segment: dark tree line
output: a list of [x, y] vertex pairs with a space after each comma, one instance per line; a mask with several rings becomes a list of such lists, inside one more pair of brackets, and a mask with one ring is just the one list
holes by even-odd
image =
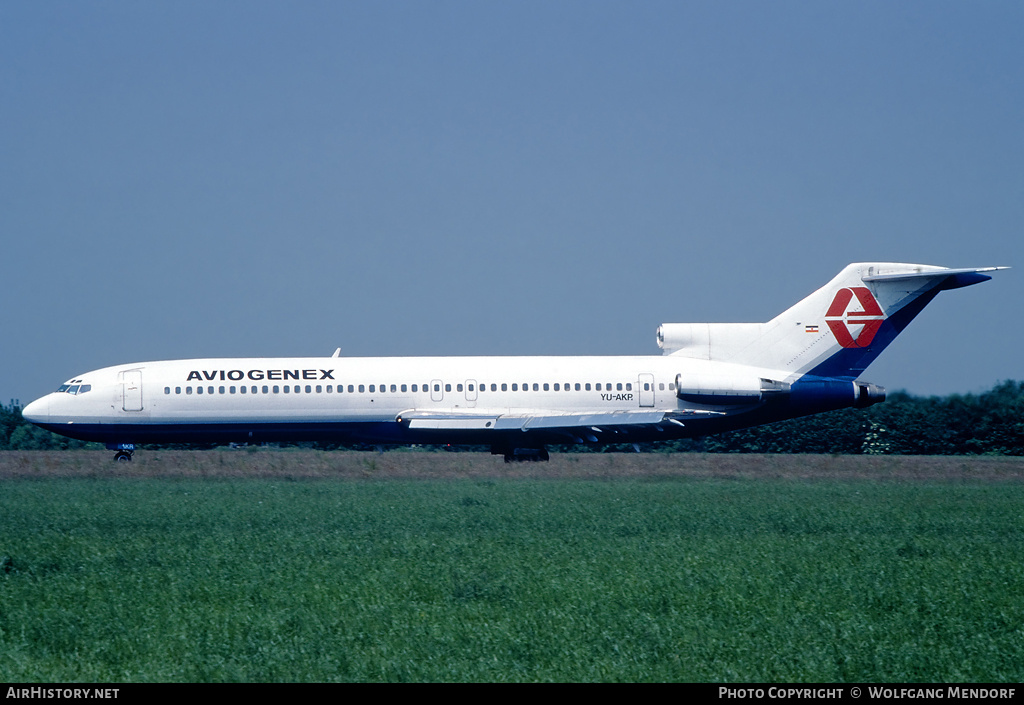
[[[981, 394], [957, 394], [941, 397], [919, 397], [900, 392], [891, 394], [885, 403], [862, 410], [849, 409], [696, 439], [651, 445], [641, 449], [658, 452], [806, 453], [851, 454], [994, 455], [1024, 455], [1024, 382], [1006, 381]], [[67, 449], [101, 446], [67, 439], [29, 424], [22, 418], [20, 405], [13, 400], [9, 406], [0, 405], [0, 450]], [[569, 446], [560, 450], [571, 451], [581, 449]]]
[[1007, 381], [982, 394], [957, 394], [946, 396], [919, 397], [900, 392], [890, 394], [886, 402], [863, 410], [847, 409], [698, 439], [666, 444], [665, 450], [719, 452], [868, 454], [963, 455], [1024, 455], [1024, 382]]

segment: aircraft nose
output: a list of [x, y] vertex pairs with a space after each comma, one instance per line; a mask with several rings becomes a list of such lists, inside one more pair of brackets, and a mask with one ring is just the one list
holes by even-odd
[[47, 421], [49, 416], [49, 397], [47, 396], [32, 402], [22, 409], [22, 416], [28, 421], [34, 423], [43, 423]]

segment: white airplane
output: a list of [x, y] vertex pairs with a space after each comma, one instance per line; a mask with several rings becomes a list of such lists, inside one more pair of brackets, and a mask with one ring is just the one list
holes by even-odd
[[510, 460], [547, 460], [546, 444], [648, 442], [700, 436], [847, 407], [865, 407], [885, 400], [885, 389], [857, 378], [938, 292], [980, 283], [1001, 267], [956, 269], [900, 263], [858, 263], [847, 266], [829, 283], [767, 323], [665, 323], [657, 329], [662, 356], [342, 358], [338, 356], [301, 358], [217, 358], [123, 364], [78, 375], [23, 409], [24, 419], [70, 438], [106, 443], [120, 461], [130, 459], [137, 443], [247, 443], [295, 441], [367, 442], [373, 444], [480, 444]]

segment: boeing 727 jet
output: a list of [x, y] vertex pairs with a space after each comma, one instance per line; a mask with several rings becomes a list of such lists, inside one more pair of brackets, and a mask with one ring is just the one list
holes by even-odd
[[864, 370], [939, 292], [980, 283], [1001, 267], [955, 269], [901, 263], [858, 263], [847, 266], [828, 284], [766, 323], [664, 323], [656, 331], [662, 355], [641, 356], [449, 357], [319, 358], [215, 358], [124, 364], [80, 374], [23, 409], [25, 419], [70, 438], [106, 443], [119, 460], [128, 460], [138, 443], [255, 443], [293, 441], [360, 442], [375, 444], [484, 444], [507, 460], [546, 459], [548, 444], [640, 443], [701, 436], [847, 407], [865, 407], [885, 400], [885, 389], [859, 379]]

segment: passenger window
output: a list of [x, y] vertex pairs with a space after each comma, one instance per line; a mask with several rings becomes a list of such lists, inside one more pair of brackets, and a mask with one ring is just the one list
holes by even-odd
[[622, 391], [623, 387], [622, 383], [617, 383], [616, 386], [616, 390], [618, 391]]
[[595, 386], [596, 391], [600, 391], [602, 390], [602, 386], [601, 383], [597, 383]]
[[193, 392], [193, 390], [191, 386], [187, 386], [189, 387], [186, 387], [186, 393], [187, 395], [191, 395]]
[[322, 391], [322, 387], [321, 385], [317, 385], [316, 387], [316, 391], [317, 393], [321, 393]]
[[[553, 391], [560, 391], [560, 384], [558, 383], [554, 383]], [[546, 385], [545, 388], [546, 389], [547, 389]]]
[[627, 383], [626, 386], [626, 390], [628, 391], [632, 391], [632, 385], [631, 383]]
[[247, 387], [245, 386], [241, 386], [239, 389], [239, 390], [241, 394], [246, 394], [247, 392]]
[[445, 391], [447, 392], [451, 392], [451, 384], [449, 383], [447, 384], [445, 384]]
[[234, 395], [235, 393], [236, 395], [236, 387], [234, 386], [230, 386], [229, 389], [230, 394]]
[[203, 387], [199, 386], [201, 387], [197, 387], [197, 394], [203, 394]]
[[274, 385], [273, 388], [273, 392], [274, 394], [278, 394], [279, 392], [279, 387], [278, 385]]
[[[497, 384], [493, 383], [490, 386], [491, 391], [497, 391]], [[504, 384], [502, 388], [504, 389]]]
[[586, 383], [585, 385], [585, 389], [586, 391], [590, 391], [591, 389], [591, 383]]
[[411, 387], [411, 391], [415, 393], [416, 392], [418, 392], [418, 385], [416, 384], [412, 384]]
[[581, 384], [579, 383], [575, 383], [575, 391], [580, 391], [581, 389]]
[[391, 384], [390, 387], [390, 391], [393, 393], [397, 391], [397, 387], [395, 384]]
[[[364, 393], [365, 391], [365, 386], [361, 384], [362, 385], [358, 385], [358, 390], [360, 393]], [[372, 390], [372, 385], [371, 387], [371, 392]]]
[[165, 387], [164, 390], [165, 395], [169, 395], [171, 393], [170, 388], [171, 387]]
[[[354, 391], [354, 385], [348, 385], [347, 389], [348, 393], [353, 393]], [[361, 387], [360, 390], [361, 391], [362, 391]]]
[[225, 388], [224, 386], [220, 386], [219, 389], [219, 393], [221, 394], [225, 394]]
[[463, 385], [462, 383], [458, 383], [456, 387], [456, 391], [459, 392], [463, 392], [464, 390]]
[[209, 386], [207, 389], [209, 394], [214, 394], [214, 388], [213, 386]]
[[405, 393], [406, 392], [408, 391], [407, 386], [407, 384], [402, 384], [401, 387], [401, 392]]
[[175, 387], [175, 393], [176, 395], [180, 395], [182, 390], [181, 391], [181, 387]]
[[375, 385], [369, 385], [369, 392], [371, 393], [375, 393]]
[[539, 391], [539, 384], [537, 383], [533, 383], [532, 387], [533, 391]]
[[512, 386], [512, 390], [513, 392], [518, 391], [518, 385], [517, 383], [513, 383]]
[[263, 385], [262, 388], [262, 393], [264, 394], [268, 394], [269, 392], [269, 388], [267, 385]]
[[305, 385], [305, 393], [312, 393], [312, 386], [310, 385]]
[[501, 383], [501, 391], [507, 391], [507, 383]]

